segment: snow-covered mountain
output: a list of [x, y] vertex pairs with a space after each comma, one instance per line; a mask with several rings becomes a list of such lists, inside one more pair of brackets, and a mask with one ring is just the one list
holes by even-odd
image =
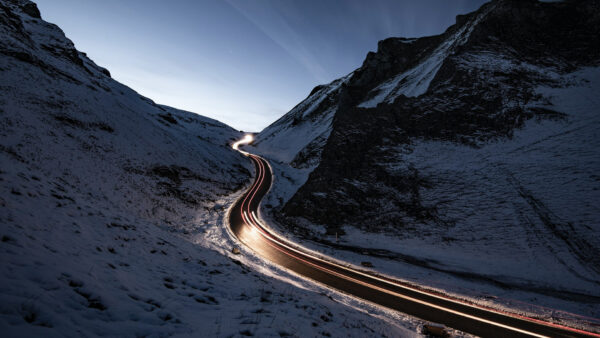
[[600, 136], [600, 1], [594, 0], [556, 2], [496, 0], [469, 14], [458, 16], [455, 24], [440, 35], [413, 39], [391, 38], [379, 42], [377, 52], [369, 53], [361, 67], [342, 79], [316, 88], [307, 99], [257, 136], [256, 151], [272, 159], [276, 178], [265, 213], [276, 220], [285, 233], [292, 232], [320, 250], [335, 248], [334, 255], [356, 261], [364, 260], [360, 252], [380, 258], [374, 263], [378, 270], [443, 289], [478, 295], [487, 292], [594, 316], [600, 316], [600, 210], [596, 201], [600, 200]]
[[[98, 66], [75, 47], [57, 26], [43, 21], [35, 4], [25, 0], [0, 0], [0, 270], [0, 330], [3, 337], [157, 336], [178, 335], [201, 336], [304, 336], [342, 332], [348, 335], [400, 335], [409, 332], [397, 324], [402, 322], [414, 332], [419, 322], [407, 318], [393, 323], [388, 319], [397, 317], [309, 284], [267, 264], [242, 248], [243, 255], [237, 256], [228, 253], [236, 243], [228, 237], [224, 222], [227, 207], [250, 183], [252, 166], [247, 159], [230, 148], [229, 143], [241, 136], [240, 132], [212, 119], [157, 104], [112, 79], [108, 70]], [[270, 278], [264, 274], [291, 281], [295, 286]], [[366, 309], [380, 318], [363, 314]], [[326, 293], [329, 298], [309, 290]]]
[[264, 155], [281, 162], [288, 163], [298, 168], [307, 167], [317, 162], [321, 151], [331, 131], [333, 118], [336, 112], [335, 104], [343, 86], [352, 74], [326, 85], [315, 87], [307, 98], [282, 117], [262, 131], [255, 144]]

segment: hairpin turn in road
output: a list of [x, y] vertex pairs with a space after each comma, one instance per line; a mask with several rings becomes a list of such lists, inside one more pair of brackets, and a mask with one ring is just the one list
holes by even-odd
[[232, 147], [251, 159], [256, 171], [255, 181], [248, 191], [237, 200], [229, 212], [229, 224], [231, 232], [242, 242], [261, 256], [302, 276], [342, 292], [376, 304], [430, 321], [440, 323], [465, 332], [487, 337], [600, 337], [599, 333], [593, 333], [565, 326], [473, 304], [463, 300], [456, 299], [415, 286], [337, 263], [316, 255], [281, 237], [265, 226], [258, 216], [260, 203], [270, 188], [272, 181], [271, 169], [265, 159], [239, 149], [240, 145], [252, 143], [252, 137], [248, 135], [236, 143]]

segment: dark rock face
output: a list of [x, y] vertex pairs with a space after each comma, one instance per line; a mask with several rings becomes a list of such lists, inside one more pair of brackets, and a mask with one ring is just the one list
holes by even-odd
[[[278, 217], [283, 224], [294, 224], [296, 218], [302, 217], [314, 223], [325, 225], [330, 233], [339, 232], [342, 225], [369, 226], [370, 230], [388, 230], [404, 226], [397, 216], [418, 222], [431, 221], [442, 225], [447, 221], [439, 216], [435, 207], [422, 205], [420, 192], [432, 184], [414, 168], [391, 174], [384, 165], [394, 160], [387, 150], [417, 139], [445, 141], [476, 147], [495, 139], [508, 138], [529, 119], [562, 119], [561, 113], [525, 108], [526, 104], [540, 98], [534, 93], [534, 87], [542, 84], [559, 85], [541, 68], [562, 74], [583, 66], [596, 65], [600, 62], [600, 1], [569, 1], [558, 3], [502, 0], [488, 3], [477, 11], [457, 18], [457, 22], [441, 35], [416, 39], [391, 38], [379, 42], [377, 53], [370, 52], [361, 66], [328, 105], [337, 105], [332, 131], [322, 151], [320, 164], [311, 174], [308, 180], [287, 203]], [[400, 95], [391, 102], [383, 101], [373, 108], [359, 108], [360, 103], [375, 96], [373, 89], [397, 75], [414, 67], [437, 51], [440, 45], [470, 23], [468, 39], [453, 47], [444, 60], [425, 93], [416, 97]], [[509, 63], [510, 67], [492, 66], [499, 62]]]
[[23, 12], [34, 18], [42, 19], [41, 18], [41, 14], [35, 3], [33, 3], [29, 2], [29, 3], [24, 4], [22, 8], [23, 8]]

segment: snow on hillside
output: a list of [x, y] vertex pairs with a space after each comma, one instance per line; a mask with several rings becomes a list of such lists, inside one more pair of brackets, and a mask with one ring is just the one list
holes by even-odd
[[468, 23], [459, 27], [457, 31], [440, 44], [431, 54], [416, 66], [402, 73], [397, 75], [373, 89], [367, 96], [371, 97], [357, 106], [364, 108], [372, 108], [383, 102], [393, 103], [396, 98], [401, 95], [409, 97], [415, 97], [424, 94], [446, 58], [453, 53], [455, 48], [465, 43], [476, 25], [494, 8], [491, 6], [476, 16]]
[[[561, 290], [593, 295], [600, 285], [600, 224], [598, 218], [600, 210], [595, 201], [600, 200], [600, 193], [597, 189], [600, 141], [597, 135], [600, 84], [600, 68], [588, 68], [565, 76], [566, 88], [539, 87], [537, 91], [544, 99], [529, 105], [536, 108], [547, 108], [567, 114], [563, 119], [541, 121], [531, 121], [511, 138], [472, 148], [444, 142], [422, 141], [397, 149], [397, 162], [389, 165], [388, 170], [393, 171], [414, 168], [436, 182], [422, 193], [427, 204], [438, 206], [440, 214], [448, 215], [456, 226], [449, 229], [427, 228], [428, 236], [410, 244], [401, 240], [395, 245], [405, 252], [418, 252], [419, 257], [429, 258], [461, 270], [482, 272], [487, 275], [506, 274], [497, 278], [501, 280], [514, 280]], [[600, 307], [596, 307], [594, 316], [600, 315]], [[443, 250], [439, 250], [440, 242], [444, 243]]]
[[[319, 140], [319, 156], [303, 156], [311, 151], [292, 152], [286, 159], [272, 155], [261, 144], [262, 133], [258, 134], [257, 152], [270, 158], [276, 178], [261, 213], [280, 233], [312, 249], [352, 262], [372, 261], [376, 270], [494, 306], [516, 308], [550, 319], [600, 323], [600, 299], [597, 291], [600, 286], [600, 242], [598, 169], [600, 90], [597, 45], [597, 16], [590, 10], [597, 7], [595, 2], [544, 4], [533, 1], [498, 1], [484, 5], [479, 11], [462, 16], [442, 35], [420, 38], [409, 43], [400, 37], [380, 41], [377, 52], [368, 54], [362, 67], [356, 70], [329, 104], [316, 111], [335, 114], [327, 139]], [[304, 138], [306, 127], [293, 125], [290, 113], [279, 120], [289, 123], [270, 126], [265, 132], [283, 131], [276, 147], [285, 151], [286, 142]]]
[[337, 110], [337, 97], [343, 84], [348, 82], [353, 74], [351, 73], [344, 77], [322, 86], [315, 88], [309, 96], [281, 118], [263, 130], [256, 136], [256, 140], [250, 148], [252, 152], [269, 158], [275, 183], [269, 193], [265, 198], [264, 204], [271, 208], [282, 205], [293, 196], [297, 189], [305, 183], [309, 175], [319, 162], [321, 152], [331, 132], [333, 119]]
[[[318, 165], [321, 152], [331, 132], [333, 119], [338, 109], [340, 90], [343, 84], [348, 83], [354, 74], [353, 72], [320, 88], [316, 87], [312, 94], [277, 121], [267, 127], [256, 136], [253, 152], [265, 156], [273, 161], [274, 177], [281, 179], [273, 188], [266, 202], [273, 207], [283, 205], [306, 181], [311, 171]], [[379, 103], [385, 101], [391, 104], [399, 95], [418, 96], [425, 92], [445, 59], [452, 54], [455, 48], [465, 43], [473, 29], [493, 7], [489, 7], [466, 24], [461, 26], [445, 40], [427, 57], [416, 66], [397, 75], [373, 89], [366, 97], [372, 97], [357, 106], [362, 107], [375, 107]], [[402, 39], [402, 43], [412, 43], [416, 39]]]
[[[395, 162], [384, 164], [389, 172], [416, 170], [431, 183], [431, 187], [422, 191], [421, 196], [426, 205], [437, 206], [439, 214], [449, 218], [453, 225], [445, 227], [411, 221], [395, 235], [365, 231], [352, 227], [344, 227], [345, 234], [337, 238], [318, 225], [304, 224], [320, 241], [314, 242], [299, 238], [291, 238], [309, 248], [358, 265], [365, 260], [371, 261], [377, 271], [495, 307], [516, 309], [548, 319], [562, 318], [589, 327], [589, 323], [600, 324], [600, 300], [597, 293], [600, 283], [600, 253], [599, 192], [598, 187], [600, 162], [598, 134], [600, 98], [600, 68], [586, 68], [566, 75], [546, 74], [561, 80], [565, 87], [539, 86], [536, 90], [540, 100], [530, 103], [530, 107], [565, 113], [553, 120], [531, 120], [511, 138], [480, 145], [476, 148], [449, 142], [426, 140], [417, 140], [393, 149]], [[493, 67], [504, 67], [508, 63], [499, 61]]]
[[198, 115], [157, 104], [111, 79], [108, 71], [94, 64], [84, 53], [78, 52], [58, 27], [42, 20], [33, 2], [0, 0], [0, 236], [0, 329], [5, 337], [156, 336], [178, 335], [189, 336], [308, 336], [340, 334], [351, 336], [411, 336], [421, 323], [326, 290], [279, 270], [244, 250], [239, 257], [228, 252], [239, 244], [227, 237], [224, 221], [227, 207], [249, 185], [252, 168], [248, 159], [230, 149], [229, 143], [241, 136], [239, 132], [219, 122]]
[[[261, 154], [277, 161], [291, 164], [303, 150], [308, 157], [319, 157], [311, 153], [318, 152], [331, 132], [331, 123], [337, 107], [329, 107], [343, 84], [351, 78], [352, 73], [319, 88], [306, 99], [300, 103], [284, 116], [260, 132], [254, 145], [257, 153]], [[311, 158], [308, 164], [303, 162], [299, 167], [308, 167], [314, 164], [315, 160]]]

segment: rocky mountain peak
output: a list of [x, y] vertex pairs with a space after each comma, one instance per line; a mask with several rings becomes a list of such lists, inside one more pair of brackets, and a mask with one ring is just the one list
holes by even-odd
[[[456, 23], [440, 35], [417, 38], [389, 38], [379, 42], [377, 51], [368, 54], [362, 66], [340, 81], [319, 88], [292, 111], [258, 135], [257, 151], [267, 156], [276, 152], [281, 162], [275, 166], [276, 176], [290, 178], [278, 181], [285, 191], [279, 191], [275, 183], [272, 194], [280, 197], [271, 201], [273, 215], [288, 229], [305, 238], [327, 243], [330, 236], [360, 229], [361, 233], [384, 233], [392, 238], [418, 239], [419, 245], [437, 245], [451, 233], [456, 235], [449, 246], [459, 251], [475, 245], [462, 232], [472, 233], [490, 248], [500, 249], [499, 238], [517, 236], [542, 245], [523, 230], [534, 226], [544, 239], [559, 247], [572, 247], [573, 258], [594, 274], [595, 251], [599, 244], [597, 226], [592, 238], [584, 235], [597, 212], [586, 206], [597, 184], [591, 176], [597, 158], [595, 130], [599, 126], [597, 74], [600, 63], [600, 0], [551, 2], [499, 0], [485, 4], [477, 11], [457, 17]], [[565, 185], [573, 192], [567, 198], [577, 206], [572, 211], [560, 209], [564, 196], [556, 187]], [[526, 244], [518, 250], [528, 251]], [[309, 105], [319, 99], [320, 105]], [[303, 146], [288, 147], [290, 143]]]
[[[378, 249], [366, 251], [405, 271], [406, 265], [432, 268], [453, 266], [443, 273], [500, 283], [514, 290], [545, 290], [546, 294], [564, 295], [563, 291], [583, 292], [586, 300], [599, 281], [600, 224], [598, 210], [588, 202], [599, 198], [597, 173], [600, 144], [597, 131], [600, 126], [600, 0], [554, 2], [498, 0], [486, 4], [476, 11], [456, 17], [456, 23], [440, 35], [417, 38], [389, 38], [379, 42], [377, 51], [368, 53], [362, 66], [339, 82], [317, 87], [305, 101], [258, 135], [257, 151], [268, 157], [276, 152], [274, 168], [276, 178], [265, 213], [270, 213], [287, 233], [294, 233], [297, 238], [353, 252], [364, 252], [366, 247]], [[507, 259], [509, 268], [487, 263]], [[561, 275], [558, 279], [546, 276], [546, 270]], [[547, 259], [553, 263], [550, 269], [541, 268]], [[321, 105], [309, 105], [318, 99]]]
[[[315, 168], [330, 152], [333, 171], [356, 169], [357, 167], [343, 161], [334, 162], [340, 155], [339, 148], [351, 149], [353, 154], [366, 147], [371, 147], [383, 140], [387, 142], [406, 142], [407, 135], [456, 141], [473, 146], [497, 137], [508, 137], [527, 120], [540, 116], [539, 111], [523, 107], [536, 97], [533, 88], [540, 84], [556, 83], [556, 76], [583, 67], [597, 64], [600, 59], [600, 37], [597, 0], [553, 2], [500, 0], [488, 3], [472, 13], [457, 16], [456, 23], [440, 35], [417, 38], [389, 38], [379, 42], [377, 51], [368, 53], [362, 65], [350, 74], [329, 84], [315, 87], [307, 98], [257, 136], [256, 151], [299, 169]], [[295, 184], [300, 185], [308, 179], [306, 172]], [[544, 114], [545, 118], [559, 114]], [[365, 133], [370, 136], [353, 137]]]
[[[36, 4], [28, 0], [7, 0], [6, 2], [14, 9], [12, 10], [20, 11], [24, 13], [33, 18], [41, 19], [41, 14]], [[6, 7], [3, 8], [6, 14]]]

